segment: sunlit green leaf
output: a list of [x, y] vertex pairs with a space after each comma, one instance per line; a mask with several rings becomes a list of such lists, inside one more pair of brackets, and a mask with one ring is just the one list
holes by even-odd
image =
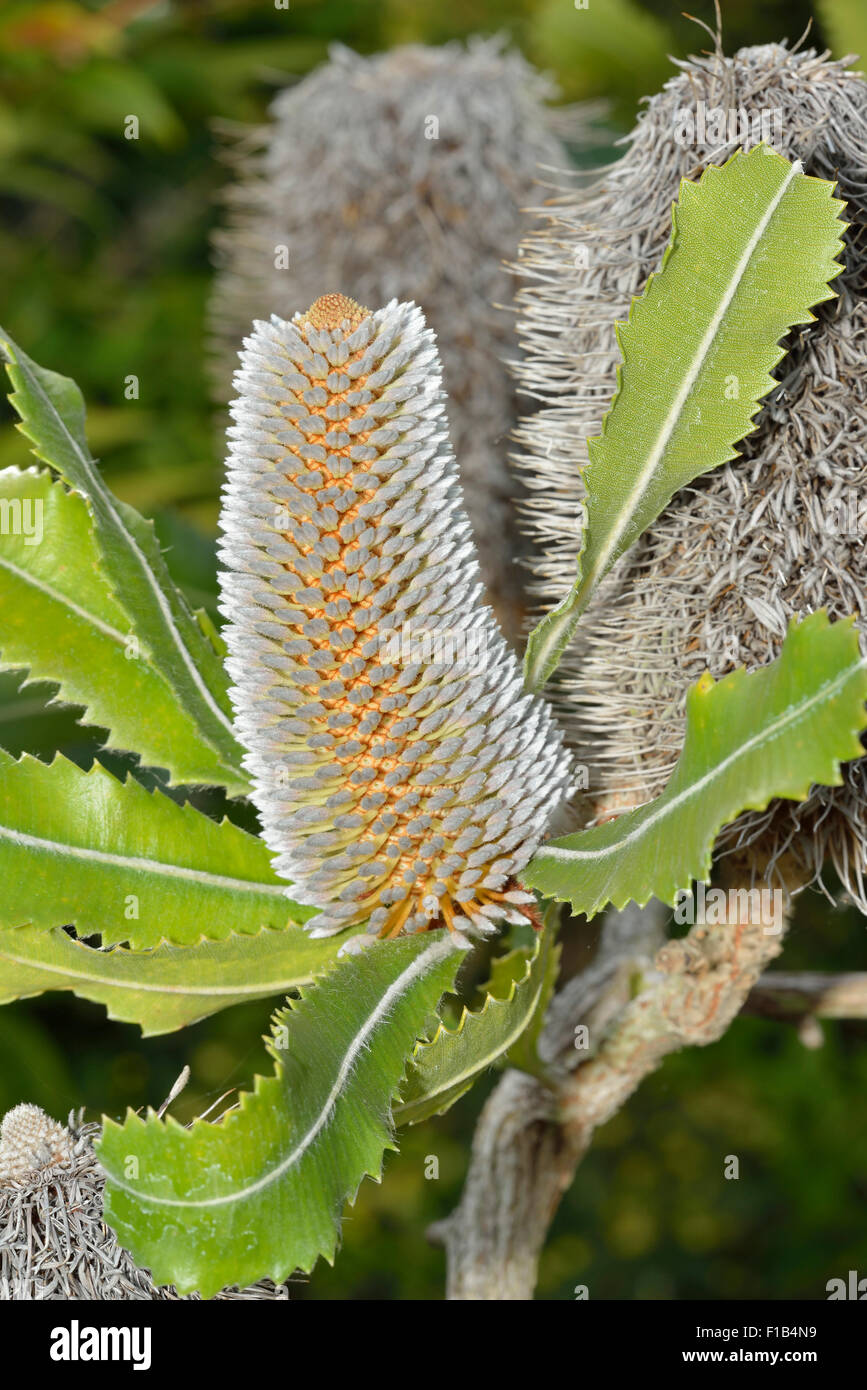
[[537, 937], [533, 952], [517, 950], [498, 960], [480, 1010], [464, 1009], [455, 1029], [441, 1023], [431, 1039], [418, 1042], [410, 1060], [395, 1115], [398, 1124], [412, 1124], [444, 1112], [470, 1088], [480, 1075], [519, 1042], [524, 1032], [531, 1025], [552, 988], [557, 969], [558, 951], [554, 944], [555, 931], [551, 921]]
[[263, 926], [278, 927], [306, 920], [313, 913], [287, 900], [284, 884], [273, 875], [266, 844], [228, 821], [217, 824], [188, 804], [183, 805], [130, 779], [122, 783], [97, 763], [86, 773], [59, 755], [50, 766], [26, 755], [19, 761], [0, 753], [0, 929], [32, 924], [46, 929], [74, 924], [80, 937], [100, 932], [104, 946], [125, 942], [140, 950], [164, 941], [182, 944], [225, 939], [235, 933], [257, 933]]
[[174, 692], [175, 697], [218, 758], [221, 771], [218, 780], [233, 790], [246, 790], [247, 779], [240, 767], [241, 751], [233, 732], [225, 672], [219, 655], [171, 579], [150, 522], [108, 492], [86, 445], [84, 402], [75, 382], [38, 366], [1, 330], [0, 344], [15, 391], [9, 398], [21, 418], [21, 429], [33, 443], [35, 456], [58, 471], [65, 482], [86, 497], [94, 520], [95, 534], [115, 599], [125, 608], [140, 642], [143, 659], [151, 662]]
[[277, 1015], [269, 1047], [276, 1064], [274, 1076], [256, 1079], [255, 1091], [241, 1095], [239, 1107], [216, 1123], [197, 1121], [188, 1129], [150, 1113], [145, 1120], [129, 1111], [122, 1126], [107, 1119], [98, 1151], [108, 1175], [105, 1216], [124, 1246], [152, 1271], [155, 1281], [210, 1296], [225, 1284], [247, 1284], [265, 1275], [279, 1282], [295, 1269], [309, 1270], [321, 1254], [331, 1259], [337, 1246], [339, 1214], [365, 1175], [379, 1176], [384, 1149], [392, 1145], [391, 1099], [402, 1076], [408, 1052], [441, 995], [452, 987], [462, 955], [444, 931], [379, 944], [341, 962], [297, 1002]]
[[218, 942], [207, 941], [186, 947], [164, 945], [149, 951], [135, 951], [122, 947], [99, 949], [71, 938], [63, 929], [48, 930], [27, 926], [0, 932], [0, 1005], [52, 990], [67, 990], [80, 997], [104, 1004], [111, 1019], [139, 1024], [145, 1036], [168, 1033], [236, 1004], [288, 993], [334, 963], [342, 940], [338, 937], [314, 939], [299, 926], [291, 925], [281, 931], [264, 930], [253, 936], [233, 936]]
[[58, 682], [60, 698], [85, 707], [85, 722], [109, 729], [107, 747], [137, 752], [143, 763], [168, 770], [174, 782], [198, 783], [214, 781], [222, 774], [218, 759], [159, 672], [136, 652], [128, 616], [114, 598], [102, 572], [90, 514], [84, 500], [42, 471], [8, 469], [0, 473], [0, 654], [1, 668], [26, 668], [32, 677]]
[[779, 659], [751, 673], [741, 668], [715, 684], [707, 673], [688, 691], [684, 748], [669, 782], [659, 798], [604, 824], [545, 844], [521, 875], [523, 881], [546, 896], [571, 903], [575, 911], [593, 915], [608, 903], [621, 910], [631, 899], [643, 906], [653, 897], [672, 905], [679, 891], [709, 877], [712, 848], [719, 829], [746, 810], [764, 810], [773, 798], [805, 799], [814, 784], [840, 785], [840, 763], [860, 757], [863, 751], [859, 735], [866, 723], [867, 671], [860, 657], [857, 631], [851, 618], [831, 625], [822, 611], [790, 625]]
[[828, 282], [841, 271], [842, 202], [832, 197], [833, 184], [803, 175], [800, 167], [761, 144], [747, 154], [737, 153], [722, 167], [710, 166], [696, 184], [684, 181], [673, 214], [673, 233], [658, 274], [651, 277], [642, 296], [633, 300], [629, 321], [617, 327], [622, 358], [615, 395], [598, 436], [588, 441], [589, 462], [582, 474], [587, 496], [577, 578], [569, 595], [537, 625], [526, 648], [525, 675], [528, 688], [539, 689], [553, 673], [598, 582], [682, 488], [700, 474], [737, 456], [736, 443], [754, 429], [759, 403], [775, 384], [771, 372], [785, 353], [779, 343], [794, 325], [813, 322], [812, 307], [834, 296]]

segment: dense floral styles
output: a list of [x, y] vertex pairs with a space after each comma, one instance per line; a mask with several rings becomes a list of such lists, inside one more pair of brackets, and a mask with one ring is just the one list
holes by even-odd
[[451, 451], [435, 340], [416, 305], [393, 302], [373, 313], [341, 295], [327, 294], [291, 321], [257, 322], [241, 356], [221, 521], [222, 596], [237, 735], [245, 747], [264, 836], [294, 899], [321, 910], [309, 925], [319, 935], [362, 923], [384, 937], [440, 925], [488, 930], [525, 898], [513, 882], [534, 851], [565, 786], [567, 762], [543, 701], [523, 694], [519, 668], [481, 597], [482, 585]]
[[[867, 85], [860, 76], [815, 54], [770, 45], [691, 59], [642, 112], [625, 155], [598, 181], [561, 199], [548, 225], [527, 241], [522, 259], [528, 278], [519, 300], [529, 349], [521, 370], [522, 385], [546, 401], [521, 427], [522, 465], [535, 494], [526, 519], [543, 553], [536, 566], [536, 597], [546, 606], [562, 597], [572, 581], [588, 438], [598, 433], [615, 385], [619, 354], [614, 327], [657, 267], [670, 235], [670, 209], [681, 181], [764, 139], [812, 175], [835, 181], [847, 205], [846, 265], [815, 325], [793, 336], [774, 391], [735, 460], [683, 489], [599, 588], [551, 689], [570, 738], [591, 770], [581, 814], [590, 821], [645, 802], [662, 789], [681, 750], [687, 689], [707, 668], [716, 679], [741, 664], [751, 668], [777, 657], [791, 616], [824, 606], [834, 618], [857, 612], [862, 633], [867, 633], [867, 383], [862, 362], [867, 323], [867, 209], [863, 173], [867, 159]], [[805, 803], [780, 802], [741, 817], [720, 841], [760, 865], [791, 853], [809, 876], [830, 855], [847, 887], [867, 912], [863, 875], [867, 846], [867, 764], [862, 759], [845, 767], [843, 787], [816, 788]]]
[[227, 192], [226, 226], [217, 236], [218, 271], [212, 313], [219, 395], [225, 401], [239, 342], [253, 319], [291, 315], [332, 283], [365, 304], [382, 305], [393, 298], [417, 301], [438, 338], [450, 404], [450, 428], [487, 591], [502, 621], [518, 626], [513, 610], [520, 601], [512, 494], [505, 443], [516, 418], [513, 387], [504, 359], [516, 353], [511, 315], [496, 306], [509, 303], [513, 286], [504, 262], [513, 261], [528, 221], [525, 210], [544, 198], [535, 182], [570, 164], [554, 125], [571, 133], [579, 121], [545, 106], [553, 87], [516, 52], [506, 52], [498, 39], [433, 48], [411, 45], [366, 58], [336, 44], [328, 62], [275, 98], [268, 127], [244, 132], [228, 155], [237, 175]]

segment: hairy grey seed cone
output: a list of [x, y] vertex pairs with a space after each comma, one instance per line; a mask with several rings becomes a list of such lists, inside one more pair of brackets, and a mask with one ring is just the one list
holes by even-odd
[[[102, 1219], [105, 1176], [91, 1144], [100, 1126], [82, 1123], [80, 1115], [70, 1114], [68, 1128], [57, 1123], [35, 1105], [21, 1104], [6, 1113], [0, 1126], [0, 1301], [65, 1300], [201, 1301], [196, 1293], [183, 1299], [172, 1286], [154, 1286], [148, 1270], [139, 1268]], [[288, 1300], [288, 1287], [265, 1280], [246, 1289], [229, 1288], [216, 1295], [217, 1300]]]
[[[846, 271], [833, 283], [839, 297], [821, 308], [817, 325], [795, 332], [755, 432], [741, 445], [741, 457], [684, 488], [602, 585], [552, 686], [555, 704], [590, 783], [577, 813], [585, 824], [644, 802], [662, 790], [683, 745], [685, 691], [707, 668], [716, 679], [742, 664], [751, 669], [777, 657], [790, 617], [825, 606], [833, 618], [854, 612], [867, 633], [867, 406], [865, 274], [867, 270], [867, 84], [843, 62], [769, 45], [688, 60], [641, 114], [623, 158], [589, 185], [561, 198], [546, 227], [530, 236], [522, 248], [519, 332], [528, 348], [518, 371], [519, 384], [548, 402], [521, 424], [518, 465], [534, 494], [525, 509], [525, 526], [542, 555], [533, 563], [534, 600], [545, 609], [561, 598], [574, 578], [587, 437], [597, 434], [614, 389], [619, 354], [613, 329], [657, 267], [670, 235], [670, 211], [681, 181], [764, 139], [815, 176], [838, 181], [837, 195], [847, 200]], [[747, 813], [726, 832], [721, 846], [764, 870], [792, 860], [809, 875], [818, 875], [829, 856], [851, 895], [866, 912], [867, 761], [848, 765], [842, 788], [817, 788], [805, 803], [775, 802], [763, 813]], [[717, 107], [727, 113], [724, 137], [713, 126]]]
[[326, 64], [276, 98], [270, 126], [238, 135], [226, 154], [236, 176], [226, 194], [225, 228], [214, 239], [218, 270], [211, 310], [217, 399], [228, 401], [238, 346], [254, 319], [287, 318], [332, 287], [363, 304], [381, 305], [393, 300], [418, 302], [438, 339], [450, 404], [450, 429], [487, 593], [507, 636], [516, 636], [520, 626], [521, 574], [515, 563], [519, 542], [512, 498], [516, 487], [507, 465], [507, 439], [517, 417], [513, 385], [504, 359], [516, 353], [512, 316], [501, 307], [510, 301], [514, 283], [503, 262], [514, 259], [527, 219], [523, 210], [542, 198], [535, 181], [569, 165], [568, 153], [552, 127], [582, 131], [582, 118], [545, 109], [554, 89], [523, 58], [495, 39], [431, 48], [408, 46], [367, 58], [335, 45]]

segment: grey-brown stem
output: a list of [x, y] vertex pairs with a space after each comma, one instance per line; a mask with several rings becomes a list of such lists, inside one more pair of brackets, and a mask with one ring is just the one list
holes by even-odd
[[857, 972], [836, 974], [799, 972], [794, 973], [774, 971], [761, 976], [747, 998], [743, 1012], [767, 1018], [797, 1022], [805, 1017], [835, 1019], [867, 1019], [867, 972]]
[[712, 926], [696, 925], [685, 938], [659, 944], [666, 910], [653, 903], [649, 908], [608, 914], [597, 959], [590, 968], [567, 983], [551, 1003], [539, 1052], [549, 1069], [550, 1085], [518, 1071], [507, 1071], [490, 1097], [478, 1122], [465, 1189], [456, 1212], [432, 1229], [431, 1238], [445, 1245], [448, 1263], [447, 1298], [451, 1300], [532, 1300], [541, 1250], [554, 1212], [598, 1126], [605, 1123], [667, 1055], [686, 1045], [705, 1045], [721, 1037], [772, 959], [780, 953], [783, 933], [744, 921]]

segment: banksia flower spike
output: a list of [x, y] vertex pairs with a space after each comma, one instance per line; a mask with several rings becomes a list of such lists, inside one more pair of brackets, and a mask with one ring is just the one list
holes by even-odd
[[416, 305], [393, 302], [373, 313], [339, 294], [328, 294], [293, 319], [256, 323], [241, 356], [221, 523], [222, 595], [238, 738], [244, 744], [265, 840], [293, 899], [321, 910], [309, 925], [317, 936], [364, 924], [381, 937], [443, 925], [487, 931], [529, 899], [514, 882], [536, 847], [567, 776], [567, 762], [543, 701], [523, 694], [519, 668], [482, 599], [479, 572], [450, 447], [435, 339]]
[[[536, 596], [545, 607], [560, 599], [573, 580], [587, 438], [597, 434], [615, 386], [619, 352], [614, 329], [659, 263], [670, 233], [670, 211], [681, 181], [764, 140], [815, 176], [836, 182], [847, 207], [846, 265], [815, 325], [794, 339], [778, 373], [780, 382], [734, 460], [682, 490], [600, 587], [552, 686], [553, 698], [580, 762], [588, 766], [589, 793], [578, 810], [588, 822], [646, 802], [663, 788], [681, 749], [687, 689], [707, 668], [716, 679], [742, 664], [751, 668], [776, 658], [791, 617], [824, 606], [833, 618], [856, 612], [867, 636], [867, 384], [861, 359], [867, 326], [867, 207], [863, 173], [867, 160], [867, 84], [844, 64], [776, 44], [690, 59], [641, 114], [626, 154], [596, 184], [561, 199], [548, 227], [531, 236], [523, 249], [529, 282], [518, 297], [530, 347], [520, 371], [522, 385], [547, 402], [521, 426], [522, 461], [535, 492], [526, 521], [546, 554], [536, 563]], [[829, 854], [849, 891], [867, 912], [867, 762], [860, 760], [845, 767], [843, 787], [816, 788], [805, 803], [779, 802], [741, 817], [719, 844], [743, 852], [748, 863], [767, 868], [793, 855], [797, 878], [818, 874]]]
[[554, 125], [576, 137], [584, 122], [546, 107], [554, 88], [519, 55], [491, 39], [433, 48], [411, 45], [367, 58], [335, 45], [328, 62], [275, 98], [269, 127], [245, 132], [227, 153], [238, 174], [227, 194], [226, 227], [216, 237], [218, 271], [211, 313], [216, 352], [217, 395], [225, 402], [238, 344], [252, 321], [276, 312], [287, 318], [333, 283], [360, 302], [377, 305], [393, 299], [417, 301], [438, 338], [449, 399], [452, 437], [487, 592], [501, 619], [517, 634], [520, 592], [513, 496], [504, 443], [517, 418], [513, 385], [504, 360], [516, 352], [511, 316], [495, 306], [508, 303], [513, 285], [504, 263], [514, 259], [526, 221], [525, 210], [541, 199], [535, 182], [570, 164]]

